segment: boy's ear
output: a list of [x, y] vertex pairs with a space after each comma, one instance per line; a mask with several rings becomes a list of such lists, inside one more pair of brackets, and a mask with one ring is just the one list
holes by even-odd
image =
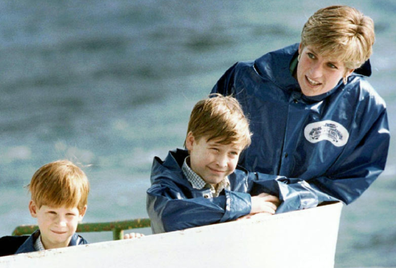
[[29, 203], [29, 210], [32, 217], [36, 218], [37, 216], [37, 206], [33, 200], [32, 199]]
[[79, 210], [79, 221], [81, 221], [85, 215], [87, 209], [87, 205], [86, 204], [80, 212]]
[[187, 134], [187, 135], [185, 143], [186, 147], [188, 151], [192, 150], [194, 141], [195, 141], [194, 137], [191, 131]]

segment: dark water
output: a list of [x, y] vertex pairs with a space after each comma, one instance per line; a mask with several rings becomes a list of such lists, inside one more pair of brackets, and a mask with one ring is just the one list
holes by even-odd
[[[253, 59], [267, 52], [299, 41], [300, 30], [308, 17], [319, 8], [333, 4], [347, 4], [356, 7], [375, 20], [377, 36], [372, 63], [374, 67], [373, 76], [370, 81], [387, 101], [391, 130], [395, 130], [396, 94], [393, 89], [396, 57], [396, 3], [390, 0], [322, 1], [309, 0], [293, 1], [258, 1], [253, 0], [203, 1], [146, 0], [142, 1], [105, 0], [101, 1], [31, 1], [21, 0], [0, 2], [0, 130], [0, 211], [1, 215], [0, 236], [10, 234], [16, 225], [35, 223], [27, 211], [29, 196], [23, 186], [28, 184], [34, 171], [43, 164], [61, 158], [68, 158], [84, 165], [92, 185], [86, 222], [120, 220], [147, 216], [145, 209], [145, 191], [149, 185], [150, 166], [154, 155], [164, 157], [169, 149], [182, 147], [189, 114], [195, 102], [207, 95], [214, 84], [224, 71], [236, 61]], [[396, 266], [395, 189], [395, 145], [392, 140], [391, 149], [386, 171], [358, 201], [343, 209], [336, 258], [336, 267]], [[111, 235], [107, 237], [91, 237], [92, 242], [111, 239]]]

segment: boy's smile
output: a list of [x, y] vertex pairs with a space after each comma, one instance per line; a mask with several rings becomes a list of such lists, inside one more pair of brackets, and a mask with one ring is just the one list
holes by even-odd
[[37, 218], [40, 231], [40, 236], [43, 244], [46, 249], [65, 247], [69, 245], [72, 236], [75, 232], [78, 224], [82, 219], [86, 210], [86, 206], [81, 213], [76, 207], [72, 208], [67, 208], [63, 206], [57, 208], [45, 205], [43, 205], [39, 208], [33, 201], [30, 201], [29, 208], [32, 216]]
[[225, 179], [230, 174], [234, 171], [238, 162], [239, 156], [242, 150], [241, 146], [234, 144], [221, 144], [215, 141], [207, 141], [206, 137], [201, 137], [198, 141], [193, 137], [192, 133], [188, 133], [186, 141], [186, 146], [190, 154], [190, 168], [196, 173], [206, 182], [214, 186]]

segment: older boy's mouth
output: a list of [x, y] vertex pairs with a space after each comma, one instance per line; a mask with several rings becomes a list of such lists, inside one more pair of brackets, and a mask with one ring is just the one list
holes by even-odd
[[222, 174], [226, 172], [226, 170], [222, 170], [214, 169], [209, 167], [210, 170], [215, 173]]

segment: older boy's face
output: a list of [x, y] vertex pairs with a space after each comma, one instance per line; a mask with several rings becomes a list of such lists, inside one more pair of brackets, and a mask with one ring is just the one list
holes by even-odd
[[354, 70], [347, 70], [343, 63], [334, 59], [329, 59], [331, 58], [321, 56], [312, 46], [305, 46], [303, 49], [300, 45], [299, 51], [300, 57], [297, 69], [297, 79], [303, 94], [307, 96], [316, 96], [327, 92], [334, 88], [343, 77], [349, 75]]
[[42, 243], [46, 249], [65, 247], [69, 245], [72, 236], [75, 232], [78, 224], [82, 219], [86, 210], [86, 206], [80, 214], [78, 208], [67, 208], [63, 206], [58, 208], [50, 207], [52, 206], [42, 205], [39, 209], [36, 205], [32, 200], [29, 205], [30, 212], [33, 217], [37, 218], [41, 236]]
[[198, 141], [194, 139], [193, 134], [189, 133], [186, 140], [186, 146], [190, 153], [190, 168], [196, 173], [205, 181], [210, 184], [216, 185], [223, 180], [234, 171], [238, 162], [239, 156], [242, 150], [242, 147], [236, 144], [230, 144], [226, 145], [218, 143], [215, 141], [209, 141], [204, 137], [198, 140]]

